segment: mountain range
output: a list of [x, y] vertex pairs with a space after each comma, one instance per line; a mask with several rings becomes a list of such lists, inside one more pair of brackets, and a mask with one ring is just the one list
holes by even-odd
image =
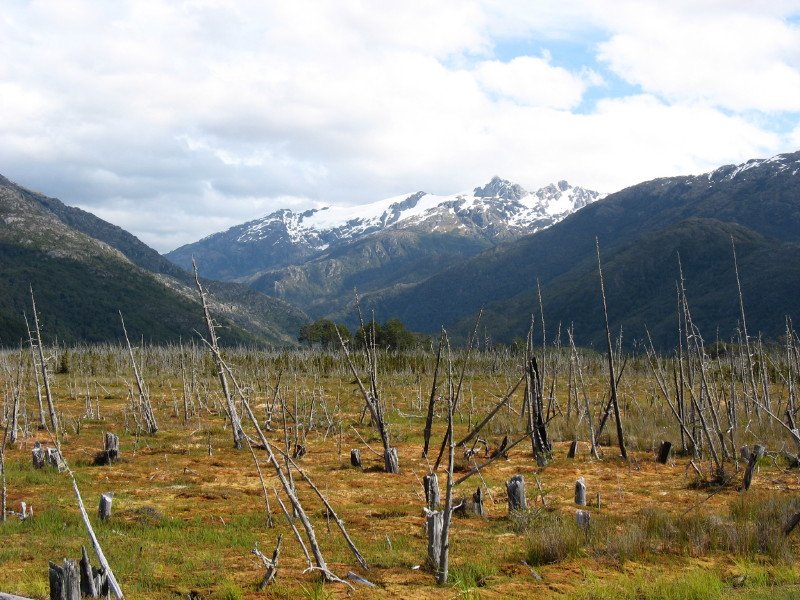
[[[0, 336], [0, 345], [13, 345], [28, 337], [23, 315], [31, 319], [30, 288], [34, 292], [47, 340], [99, 342], [118, 339], [121, 335], [118, 310], [123, 312], [131, 336], [141, 336], [153, 342], [165, 342], [191, 338], [195, 331], [203, 332], [205, 327], [192, 275], [174, 265], [126, 231], [82, 210], [24, 188], [0, 175]], [[215, 316], [220, 324], [223, 340], [228, 343], [255, 343], [292, 344], [298, 327], [308, 319], [301, 310], [242, 285], [205, 280]]]
[[676, 343], [676, 286], [681, 273], [694, 320], [707, 341], [732, 339], [741, 325], [734, 248], [749, 332], [776, 338], [784, 332], [784, 317], [800, 317], [800, 151], [723, 167], [701, 175], [662, 178], [644, 182], [606, 196], [561, 182], [531, 193], [516, 184], [497, 178], [469, 193], [441, 196], [419, 192], [355, 207], [329, 207], [299, 212], [281, 210], [161, 256], [128, 232], [93, 215], [0, 178], [0, 344], [13, 346], [27, 337], [23, 314], [30, 316], [30, 287], [34, 290], [47, 339], [94, 342], [119, 339], [118, 310], [122, 310], [132, 336], [159, 342], [186, 340], [204, 327], [188, 264], [194, 254], [213, 302], [212, 309], [228, 343], [294, 344], [300, 326], [317, 316], [353, 322], [353, 288], [358, 288], [364, 308], [374, 310], [378, 319], [400, 318], [410, 330], [433, 333], [445, 325], [455, 341], [469, 331], [482, 308], [485, 338], [506, 342], [525, 335], [533, 313], [539, 328], [543, 312], [549, 339], [571, 326], [580, 345], [602, 345], [605, 336], [597, 266], [597, 244], [602, 259], [611, 328], [630, 345], [650, 334], [658, 347], [668, 349]]
[[610, 323], [615, 332], [621, 329], [629, 342], [644, 339], [648, 330], [662, 349], [676, 343], [676, 282], [679, 278], [678, 258], [682, 264], [687, 294], [696, 324], [707, 338], [729, 340], [739, 323], [738, 291], [733, 256], [735, 246], [749, 331], [777, 337], [784, 333], [784, 316], [800, 317], [800, 151], [723, 167], [702, 175], [662, 178], [629, 187], [581, 209], [550, 228], [497, 247], [454, 265], [414, 286], [366, 297], [379, 313], [401, 318], [410, 328], [432, 332], [442, 324], [463, 335], [473, 323], [477, 312], [483, 307], [485, 329], [501, 341], [524, 335], [532, 314], [540, 315], [536, 281], [541, 286], [543, 311], [551, 333], [574, 323], [576, 340], [584, 344], [602, 344], [604, 332], [595, 244], [598, 240], [604, 266]]
[[194, 257], [211, 277], [245, 283], [255, 289], [293, 303], [312, 316], [320, 317], [346, 310], [352, 304], [354, 288], [365, 295], [417, 283], [488, 248], [544, 229], [602, 197], [598, 192], [572, 186], [564, 180], [531, 193], [511, 182], [495, 177], [489, 183], [470, 192], [444, 196], [419, 192], [352, 207], [336, 206], [297, 212], [284, 209], [174, 250], [165, 256], [185, 269]]

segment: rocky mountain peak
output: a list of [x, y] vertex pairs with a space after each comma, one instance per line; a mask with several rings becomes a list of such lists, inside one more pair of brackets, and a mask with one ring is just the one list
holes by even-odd
[[518, 201], [529, 194], [528, 192], [518, 184], [513, 183], [507, 180], [502, 179], [498, 176], [494, 176], [489, 183], [482, 187], [476, 187], [473, 192], [475, 197], [484, 198], [492, 198], [497, 197], [509, 200]]

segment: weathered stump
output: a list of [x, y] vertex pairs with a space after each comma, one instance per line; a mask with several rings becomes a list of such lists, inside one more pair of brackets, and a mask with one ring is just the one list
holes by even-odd
[[43, 468], [45, 465], [45, 451], [40, 442], [36, 441], [34, 445], [32, 452], [32, 462], [34, 468]]
[[740, 449], [740, 456], [743, 461], [748, 462], [750, 458], [750, 449], [748, 445], [743, 445]]
[[524, 477], [521, 475], [514, 475], [507, 483], [507, 489], [509, 512], [510, 513], [516, 510], [525, 510], [527, 506], [525, 494], [525, 486]]
[[46, 450], [47, 460], [48, 464], [54, 467], [60, 472], [66, 469], [66, 465], [61, 454], [58, 449], [48, 447]]
[[577, 440], [573, 440], [570, 445], [567, 455], [568, 460], [569, 459], [574, 459], [576, 455], [578, 448], [579, 444]]
[[426, 525], [428, 545], [427, 548], [427, 566], [434, 574], [439, 570], [441, 553], [441, 540], [443, 525], [443, 513], [440, 511], [427, 511], [426, 516]]
[[744, 474], [743, 485], [745, 491], [749, 490], [751, 484], [754, 471], [757, 461], [763, 456], [765, 449], [761, 444], [756, 444], [753, 449], [752, 453], [750, 455], [747, 467]]
[[360, 454], [360, 450], [357, 448], [352, 448], [350, 454], [350, 460], [352, 467], [360, 467], [362, 466]]
[[661, 445], [660, 445], [656, 459], [658, 463], [662, 464], [666, 464], [669, 458], [672, 446], [671, 442], [667, 441], [662, 441]]
[[431, 510], [436, 510], [439, 508], [440, 500], [440, 493], [437, 474], [435, 473], [431, 473], [423, 477], [423, 483], [427, 507]]
[[108, 493], [101, 494], [98, 510], [99, 518], [104, 521], [109, 519], [111, 515], [113, 497], [113, 493], [108, 492]]
[[388, 449], [384, 452], [385, 471], [388, 473], [392, 473], [394, 474], [399, 473], [399, 462], [397, 449], [396, 447], [392, 447]]
[[118, 460], [120, 454], [119, 449], [119, 440], [118, 435], [109, 432], [105, 432], [104, 437], [104, 449], [94, 456], [94, 465], [108, 465]]
[[586, 497], [586, 486], [584, 478], [580, 477], [575, 484], [575, 504], [582, 506], [586, 506], [587, 502]]
[[576, 511], [576, 521], [577, 525], [583, 529], [589, 528], [590, 520], [590, 515], [589, 511], [580, 509]]
[[87, 554], [85, 546], [82, 546], [82, 556], [80, 562], [80, 587], [82, 595], [94, 598], [98, 596], [99, 592], [95, 584], [94, 575], [92, 571], [92, 567]]
[[473, 503], [472, 507], [474, 514], [481, 516], [485, 516], [485, 509], [483, 505], [483, 493], [480, 486], [472, 496]]
[[80, 575], [77, 561], [65, 559], [62, 566], [49, 561], [49, 570], [50, 600], [81, 600]]

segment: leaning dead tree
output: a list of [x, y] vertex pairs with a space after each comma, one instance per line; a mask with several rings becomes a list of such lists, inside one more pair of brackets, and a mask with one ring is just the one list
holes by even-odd
[[41, 386], [39, 376], [39, 371], [37, 367], [36, 352], [36, 345], [33, 338], [28, 321], [27, 316], [24, 312], [23, 315], [28, 335], [32, 369], [34, 377], [38, 407], [39, 421], [38, 429], [44, 430], [47, 427], [43, 405]]
[[150, 434], [155, 434], [158, 430], [158, 425], [155, 417], [147, 388], [144, 382], [137, 365], [125, 325], [123, 316], [121, 310], [119, 312], [121, 323], [131, 363], [136, 381], [139, 399], [139, 403], [138, 407], [144, 418], [146, 426], [146, 431]]
[[209, 338], [207, 342], [212, 354], [225, 401], [225, 405], [232, 427], [234, 448], [242, 449], [243, 439], [243, 433], [240, 418], [232, 398], [223, 361], [222, 362], [215, 326], [208, 307], [207, 294], [204, 290], [200, 281], [195, 261], [192, 262], [196, 286], [200, 297]]
[[[39, 362], [45, 390], [50, 420], [51, 430], [57, 441], [58, 438], [58, 420], [55, 409], [46, 362], [44, 354], [38, 317], [33, 291], [31, 286], [30, 290], [35, 330], [36, 337], [35, 342], [38, 352]], [[33, 337], [30, 342], [34, 344]]]
[[[380, 435], [384, 450], [384, 470], [389, 473], [399, 473], [399, 462], [397, 449], [390, 445], [389, 431], [387, 427], [384, 412], [385, 408], [379, 393], [377, 380], [377, 351], [375, 342], [374, 325], [373, 319], [373, 332], [365, 342], [365, 349], [368, 368], [369, 382], [369, 390], [367, 390], [359, 375], [349, 351], [337, 327], [336, 329], [337, 335], [349, 366], [360, 390], [366, 406], [369, 410], [372, 421]], [[362, 330], [364, 331], [362, 319]]]
[[[231, 379], [247, 416], [256, 432], [260, 443], [259, 448], [266, 451], [268, 460], [279, 480], [283, 489], [291, 504], [296, 517], [301, 523], [313, 555], [315, 565], [309, 568], [319, 571], [325, 580], [339, 582], [349, 586], [347, 582], [336, 576], [328, 567], [316, 538], [315, 531], [306, 511], [299, 500], [294, 487], [283, 470], [270, 443], [264, 433], [245, 395], [219, 351], [218, 347], [212, 346], [210, 342], [204, 340], [218, 363]], [[346, 540], [362, 566], [366, 568], [366, 563], [347, 535], [344, 536]], [[343, 529], [343, 522], [337, 518], [337, 524]], [[326, 509], [333, 511], [329, 504], [325, 501]], [[292, 464], [297, 468], [295, 463], [289, 459], [287, 464]], [[320, 495], [318, 489], [312, 486], [316, 493]], [[303, 477], [311, 485], [310, 479]]]

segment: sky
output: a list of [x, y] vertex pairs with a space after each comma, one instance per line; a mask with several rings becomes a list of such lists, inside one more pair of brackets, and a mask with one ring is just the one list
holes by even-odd
[[800, 150], [800, 0], [403, 0], [3, 0], [0, 9], [0, 173], [19, 184], [80, 207], [122, 227], [162, 252], [278, 209], [360, 204], [420, 190], [441, 195], [467, 191], [498, 175], [533, 190], [559, 180], [608, 193], [654, 177], [702, 173], [718, 166]]

